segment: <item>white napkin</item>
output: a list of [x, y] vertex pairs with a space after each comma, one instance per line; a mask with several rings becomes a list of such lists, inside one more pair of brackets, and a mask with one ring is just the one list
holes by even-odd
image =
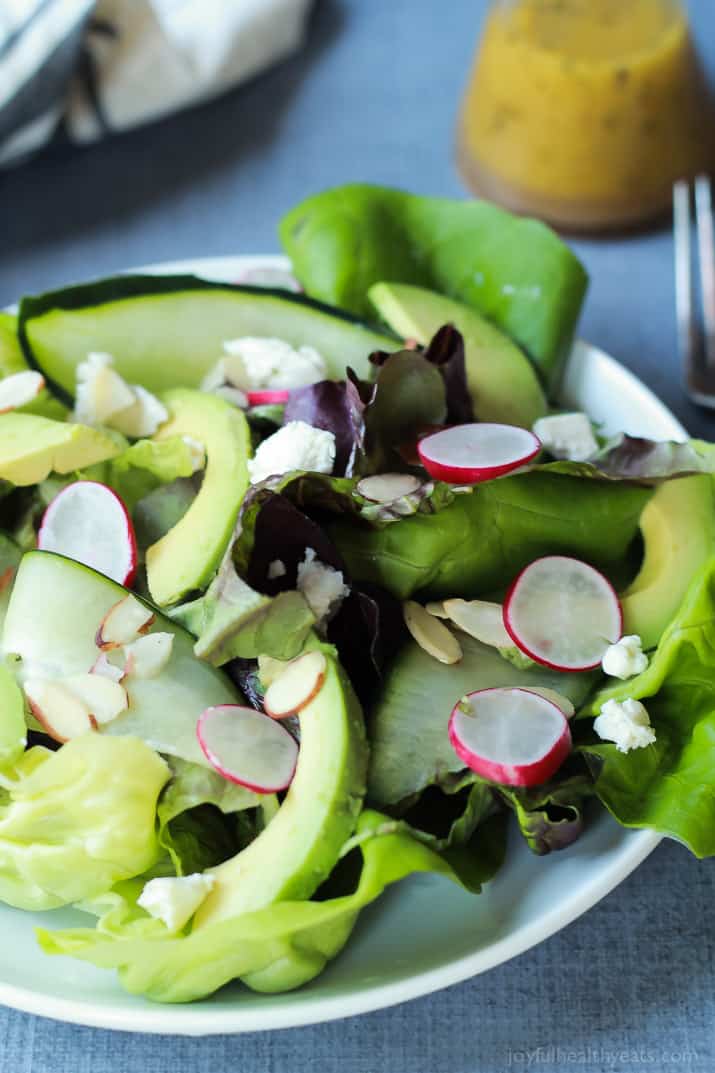
[[310, 0], [25, 0], [0, 0], [0, 165], [21, 159], [54, 136], [61, 124], [62, 135], [80, 143], [93, 140], [112, 130], [122, 130], [160, 117], [185, 106], [209, 98], [253, 76], [274, 61], [297, 49], [303, 40]]

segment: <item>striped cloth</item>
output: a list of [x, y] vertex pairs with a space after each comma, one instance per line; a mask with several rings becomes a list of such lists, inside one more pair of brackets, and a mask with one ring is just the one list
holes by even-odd
[[82, 143], [92, 141], [113, 130], [124, 130], [213, 96], [251, 77], [271, 62], [297, 49], [302, 41], [311, 0], [0, 0], [0, 165], [17, 162], [56, 137]]

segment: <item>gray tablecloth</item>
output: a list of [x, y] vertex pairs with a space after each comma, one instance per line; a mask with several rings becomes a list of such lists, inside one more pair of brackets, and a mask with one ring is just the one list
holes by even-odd
[[[426, 192], [453, 195], [461, 193], [452, 162], [452, 130], [455, 111], [485, 3], [472, 0], [325, 0], [319, 3], [305, 53], [215, 104], [81, 152], [60, 152], [0, 178], [0, 305], [22, 293], [141, 263], [188, 256], [275, 250], [275, 220], [295, 201], [319, 187], [360, 178]], [[413, 1003], [357, 1019], [281, 1033], [199, 1040], [126, 1035], [74, 1028], [0, 1009], [0, 1070], [4, 1073], [299, 1073], [314, 1069], [327, 1073], [501, 1073], [512, 1069], [628, 1072], [637, 1069], [711, 1072], [715, 1068], [714, 865], [694, 861], [682, 847], [664, 843], [634, 875], [585, 917], [531, 952], [469, 983]], [[681, 394], [675, 347], [669, 235], [658, 233], [615, 241], [576, 242], [593, 278], [582, 333], [622, 359], [656, 390], [692, 431], [715, 439], [715, 420], [689, 406]], [[715, 68], [715, 10], [710, 0], [692, 0], [690, 6], [702, 46]]]

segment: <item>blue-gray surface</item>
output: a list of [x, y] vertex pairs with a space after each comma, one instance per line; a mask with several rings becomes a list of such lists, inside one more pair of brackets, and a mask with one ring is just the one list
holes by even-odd
[[[320, 187], [360, 178], [448, 196], [462, 193], [452, 163], [452, 122], [484, 6], [479, 0], [325, 0], [317, 7], [309, 46], [302, 55], [211, 106], [81, 152], [60, 151], [0, 178], [0, 306], [19, 294], [149, 261], [276, 249], [275, 221], [295, 201]], [[66, 1026], [8, 1011], [0, 1011], [0, 1070], [4, 1073], [166, 1073], [184, 1069], [196, 1073], [297, 1073], [318, 1068], [323, 1073], [473, 1073], [524, 1069], [625, 1072], [633, 1068], [710, 1072], [715, 1066], [715, 1030], [713, 896], [715, 869], [673, 844], [663, 844], [634, 875], [585, 917], [534, 950], [478, 979], [402, 1007], [335, 1024], [262, 1035], [191, 1040], [125, 1035]], [[577, 242], [593, 278], [582, 333], [622, 359], [655, 389], [693, 431], [715, 439], [715, 422], [688, 405], [681, 395], [675, 349], [669, 235], [658, 233], [616, 241]], [[710, 0], [693, 0], [690, 6], [701, 44], [715, 67], [715, 13]]]

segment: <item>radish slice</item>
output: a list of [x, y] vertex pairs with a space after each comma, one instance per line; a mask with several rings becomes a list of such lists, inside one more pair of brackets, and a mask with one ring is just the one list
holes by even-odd
[[455, 426], [425, 437], [418, 444], [418, 454], [423, 465], [432, 478], [458, 484], [472, 484], [492, 479], [507, 473], [527, 463], [537, 455], [541, 448], [539, 439], [526, 429], [508, 425], [488, 423], [476, 423]]
[[526, 689], [502, 687], [471, 692], [454, 707], [449, 722], [449, 737], [455, 752], [466, 765], [482, 777], [503, 785], [522, 786], [536, 786], [548, 780], [565, 761], [571, 750], [571, 736], [568, 723], [562, 710], [555, 704], [541, 695]]
[[297, 742], [280, 723], [253, 709], [236, 705], [222, 705], [207, 708], [200, 716], [197, 725], [197, 735], [200, 746], [212, 766], [225, 778], [258, 793], [274, 793], [289, 787], [295, 771], [298, 755]]
[[262, 389], [258, 390], [250, 390], [245, 392], [249, 406], [271, 405], [283, 404], [287, 402], [290, 396], [290, 391], [286, 389]]
[[38, 547], [42, 550], [56, 552], [86, 565], [124, 585], [130, 585], [135, 576], [137, 563], [137, 549], [134, 528], [124, 503], [108, 486], [94, 481], [77, 481], [67, 486], [52, 500], [44, 513], [38, 535]]
[[323, 652], [313, 651], [304, 654], [289, 663], [271, 683], [265, 691], [263, 707], [267, 715], [274, 719], [282, 719], [299, 712], [315, 697], [322, 687], [327, 670], [327, 662]]
[[622, 632], [622, 611], [617, 595], [609, 582], [601, 573], [582, 561], [564, 556], [549, 556], [538, 559], [523, 570], [513, 583], [504, 603], [504, 624], [509, 635], [520, 650], [538, 663], [559, 671], [585, 671], [598, 667], [608, 646], [618, 640]]

